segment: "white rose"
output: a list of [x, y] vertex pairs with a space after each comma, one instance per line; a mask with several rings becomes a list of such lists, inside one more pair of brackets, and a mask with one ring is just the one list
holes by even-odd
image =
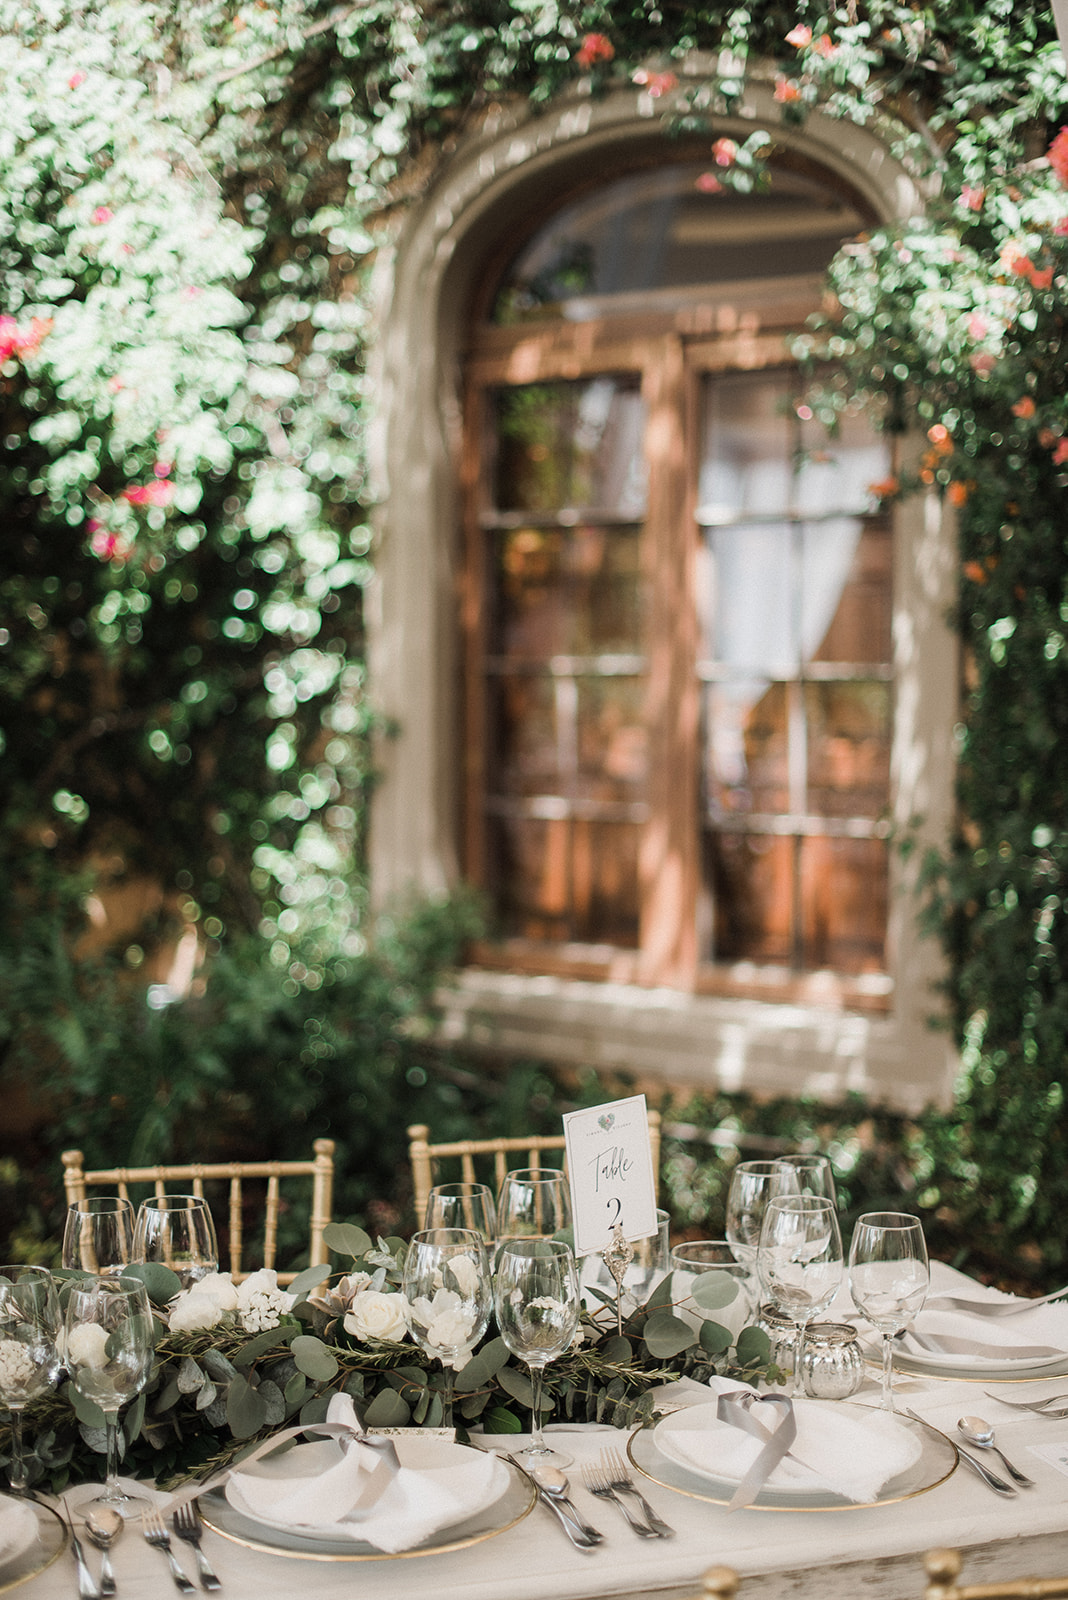
[[169, 1312], [169, 1324], [172, 1331], [192, 1332], [214, 1328], [223, 1316], [223, 1307], [213, 1295], [189, 1292], [175, 1298]]
[[474, 1319], [472, 1315], [463, 1309], [462, 1305], [447, 1308], [433, 1318], [427, 1326], [426, 1337], [428, 1344], [444, 1350], [455, 1350], [470, 1344]]
[[189, 1294], [210, 1296], [218, 1304], [220, 1311], [236, 1311], [239, 1303], [237, 1286], [233, 1282], [232, 1274], [215, 1272], [206, 1275], [189, 1287]]
[[264, 1268], [252, 1273], [235, 1288], [239, 1304], [246, 1304], [254, 1295], [271, 1294], [278, 1292], [277, 1275], [276, 1271]]
[[480, 1274], [478, 1266], [473, 1258], [467, 1255], [460, 1254], [450, 1259], [448, 1264], [450, 1272], [461, 1294], [467, 1297], [473, 1296], [477, 1291], [480, 1279]]
[[81, 1323], [70, 1330], [66, 1343], [66, 1358], [69, 1365], [86, 1367], [92, 1370], [101, 1370], [107, 1363], [106, 1347], [108, 1339], [108, 1331], [98, 1323]]
[[364, 1289], [354, 1297], [349, 1311], [344, 1318], [344, 1329], [359, 1339], [401, 1341], [408, 1333], [408, 1304], [403, 1294]]

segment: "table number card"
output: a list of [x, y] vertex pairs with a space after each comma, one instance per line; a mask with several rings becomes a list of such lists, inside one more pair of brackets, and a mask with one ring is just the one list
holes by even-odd
[[645, 1097], [638, 1095], [569, 1113], [563, 1119], [572, 1203], [576, 1255], [580, 1257], [602, 1251], [611, 1243], [617, 1223], [628, 1242], [658, 1233], [655, 1192]]

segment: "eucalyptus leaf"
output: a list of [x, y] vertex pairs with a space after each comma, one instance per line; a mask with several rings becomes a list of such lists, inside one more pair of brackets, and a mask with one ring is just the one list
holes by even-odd
[[137, 1279], [144, 1284], [150, 1300], [156, 1305], [165, 1306], [178, 1294], [182, 1291], [182, 1283], [177, 1274], [159, 1262], [142, 1262], [123, 1267], [123, 1275]]
[[284, 1389], [284, 1394], [287, 1405], [292, 1406], [298, 1406], [302, 1404], [307, 1394], [308, 1386], [306, 1376], [302, 1373], [297, 1371], [287, 1382]]
[[256, 1391], [265, 1408], [265, 1427], [280, 1427], [286, 1419], [286, 1405], [283, 1393], [279, 1386], [270, 1380], [266, 1380], [261, 1383]]
[[337, 1359], [320, 1339], [307, 1335], [300, 1335], [292, 1340], [291, 1350], [298, 1369], [315, 1382], [329, 1382], [336, 1376], [338, 1369]]
[[272, 1329], [265, 1330], [254, 1336], [243, 1346], [234, 1359], [235, 1369], [244, 1370], [251, 1366], [257, 1358], [275, 1349], [288, 1344], [300, 1335], [302, 1331], [300, 1327], [295, 1325], [280, 1325]]
[[633, 1359], [633, 1345], [629, 1339], [622, 1336], [615, 1335], [603, 1340], [599, 1347], [599, 1352], [606, 1362], [616, 1364], [627, 1364]]
[[211, 1406], [217, 1397], [218, 1391], [215, 1384], [211, 1380], [207, 1380], [196, 1395], [195, 1408], [198, 1412], [205, 1411]]
[[670, 1312], [659, 1310], [652, 1313], [645, 1322], [643, 1337], [650, 1354], [657, 1360], [669, 1360], [697, 1343], [697, 1335], [687, 1324]]
[[690, 1290], [690, 1296], [699, 1308], [709, 1310], [719, 1310], [731, 1304], [739, 1295], [739, 1285], [737, 1279], [729, 1273], [717, 1271], [714, 1268], [695, 1274]]
[[522, 1433], [524, 1425], [520, 1418], [503, 1406], [498, 1405], [487, 1409], [481, 1418], [485, 1434], [497, 1435], [516, 1434]]
[[231, 1361], [219, 1350], [211, 1345], [200, 1357], [202, 1364], [211, 1377], [220, 1382], [227, 1383], [236, 1375], [237, 1369]]
[[504, 1366], [497, 1375], [498, 1384], [509, 1395], [528, 1410], [532, 1409], [534, 1400], [533, 1389], [529, 1378], [526, 1374], [511, 1366]]
[[322, 1236], [323, 1242], [331, 1251], [358, 1259], [366, 1255], [372, 1249], [372, 1240], [364, 1230], [353, 1224], [332, 1222], [327, 1225]]
[[226, 1416], [233, 1437], [240, 1439], [252, 1437], [265, 1426], [267, 1415], [267, 1408], [257, 1389], [253, 1388], [244, 1378], [239, 1375], [230, 1383], [226, 1403]]
[[754, 1364], [765, 1366], [770, 1359], [771, 1347], [769, 1336], [763, 1329], [753, 1326], [743, 1328], [737, 1339], [736, 1346], [737, 1361], [744, 1366]]
[[177, 1383], [179, 1391], [183, 1394], [191, 1394], [202, 1388], [207, 1381], [207, 1375], [197, 1362], [190, 1357], [186, 1357], [181, 1360], [177, 1376]]
[[730, 1331], [713, 1320], [709, 1319], [702, 1322], [699, 1332], [699, 1342], [702, 1349], [708, 1354], [715, 1356], [723, 1353], [729, 1349], [733, 1341], [733, 1336]]
[[410, 1408], [391, 1387], [381, 1391], [372, 1401], [364, 1413], [363, 1422], [366, 1427], [390, 1427], [407, 1425], [411, 1416]]
[[288, 1287], [288, 1292], [295, 1295], [302, 1295], [317, 1287], [332, 1275], [332, 1269], [328, 1262], [306, 1268], [295, 1277]]

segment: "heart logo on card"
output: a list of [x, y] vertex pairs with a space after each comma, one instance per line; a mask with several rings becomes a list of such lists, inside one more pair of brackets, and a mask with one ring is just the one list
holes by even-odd
[[598, 1121], [598, 1125], [602, 1131], [607, 1133], [613, 1127], [615, 1120], [614, 1112], [600, 1115]]

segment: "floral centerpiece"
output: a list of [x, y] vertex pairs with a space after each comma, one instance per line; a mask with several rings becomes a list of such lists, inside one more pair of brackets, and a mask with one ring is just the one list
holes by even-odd
[[[272, 1270], [258, 1271], [237, 1284], [227, 1273], [213, 1273], [184, 1291], [171, 1271], [154, 1263], [130, 1269], [147, 1287], [157, 1320], [156, 1359], [151, 1379], [121, 1419], [123, 1471], [155, 1479], [164, 1486], [211, 1475], [281, 1427], [324, 1420], [331, 1397], [339, 1391], [350, 1395], [365, 1426], [438, 1426], [445, 1380], [439, 1364], [410, 1338], [410, 1305], [400, 1290], [407, 1242], [398, 1238], [374, 1240], [352, 1224], [331, 1224], [323, 1237], [334, 1254], [351, 1258], [351, 1269], [338, 1275], [326, 1267], [311, 1268], [284, 1289]], [[576, 1341], [546, 1378], [543, 1403], [557, 1418], [631, 1425], [653, 1419], [653, 1388], [686, 1375], [700, 1380], [718, 1372], [755, 1379], [776, 1376], [764, 1331], [747, 1326], [736, 1337], [710, 1317], [679, 1317], [672, 1304], [670, 1273], [644, 1304], [633, 1306], [618, 1333], [614, 1300], [594, 1287], [587, 1290], [598, 1308], [584, 1313]], [[102, 1476], [105, 1437], [102, 1413], [63, 1380], [26, 1413], [26, 1452], [31, 1481], [57, 1492], [69, 1482]], [[454, 1376], [457, 1424], [496, 1433], [523, 1432], [532, 1401], [531, 1384], [492, 1328]], [[57, 1273], [62, 1297], [79, 1273]], [[0, 1461], [10, 1448], [10, 1429], [0, 1429]], [[426, 1311], [447, 1318], [451, 1310], [443, 1303]]]

